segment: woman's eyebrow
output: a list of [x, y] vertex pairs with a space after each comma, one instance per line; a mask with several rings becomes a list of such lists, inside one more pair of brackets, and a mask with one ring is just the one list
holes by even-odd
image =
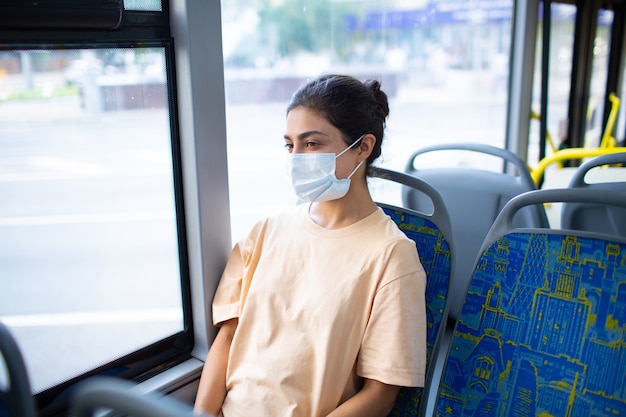
[[[316, 135], [328, 136], [329, 135], [325, 133], [320, 131], [314, 130], [310, 130], [312, 131], [307, 131], [299, 134], [297, 137], [298, 140], [304, 140], [311, 136]], [[291, 140], [292, 139], [288, 136], [290, 135], [285, 134], [283, 139], [287, 139]]]

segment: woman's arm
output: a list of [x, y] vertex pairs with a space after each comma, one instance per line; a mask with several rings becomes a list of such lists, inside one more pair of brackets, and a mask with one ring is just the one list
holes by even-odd
[[328, 415], [328, 417], [347, 417], [351, 416], [368, 417], [385, 417], [390, 413], [393, 407], [400, 388], [399, 386], [388, 385], [373, 379], [365, 379], [364, 385], [359, 392], [349, 399]]
[[239, 320], [235, 318], [227, 321], [222, 324], [214, 341], [210, 349], [202, 371], [194, 407], [194, 411], [218, 415], [226, 395], [226, 372], [231, 343]]

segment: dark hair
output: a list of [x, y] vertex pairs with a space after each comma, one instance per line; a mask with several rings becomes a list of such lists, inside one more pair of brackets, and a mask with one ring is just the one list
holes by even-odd
[[368, 80], [363, 82], [351, 76], [334, 74], [327, 74], [309, 81], [296, 91], [287, 107], [287, 113], [297, 107], [303, 107], [313, 111], [323, 117], [342, 132], [347, 145], [351, 145], [363, 135], [370, 133], [376, 137], [376, 142], [367, 162], [368, 168], [381, 154], [381, 149], [387, 117], [389, 113], [387, 94], [380, 89], [380, 82], [376, 80]]

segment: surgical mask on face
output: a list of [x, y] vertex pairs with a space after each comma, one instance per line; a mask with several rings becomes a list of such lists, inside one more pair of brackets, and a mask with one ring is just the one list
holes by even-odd
[[365, 161], [360, 162], [347, 178], [343, 179], [337, 179], [335, 174], [336, 166], [336, 159], [360, 142], [363, 136], [362, 136], [343, 151], [336, 155], [332, 153], [293, 153], [289, 155], [288, 170], [292, 185], [296, 194], [301, 202], [318, 202], [334, 200], [344, 197], [348, 192], [350, 185], [350, 179], [353, 175]]

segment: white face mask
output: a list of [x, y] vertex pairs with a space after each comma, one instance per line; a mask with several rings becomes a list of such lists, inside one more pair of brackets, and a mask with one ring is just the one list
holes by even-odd
[[365, 161], [360, 162], [347, 178], [343, 179], [337, 179], [335, 174], [336, 166], [336, 159], [360, 142], [362, 136], [343, 151], [336, 155], [332, 153], [293, 153], [289, 155], [288, 170], [292, 185], [296, 194], [301, 202], [318, 202], [334, 200], [344, 197], [349, 190], [351, 177]]

